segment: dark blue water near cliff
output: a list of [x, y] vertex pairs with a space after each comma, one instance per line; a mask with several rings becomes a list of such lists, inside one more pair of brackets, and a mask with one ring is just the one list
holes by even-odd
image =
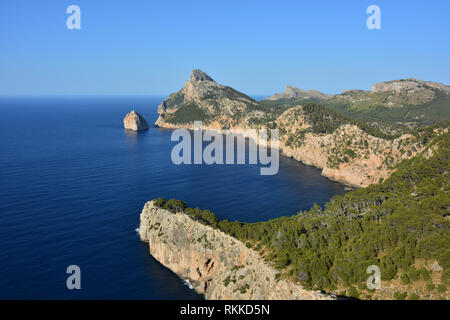
[[[280, 158], [280, 172], [274, 176], [261, 176], [257, 165], [177, 166], [171, 163], [170, 152], [176, 142], [170, 142], [170, 130], [152, 128], [146, 132], [136, 134], [125, 131], [122, 124], [123, 116], [133, 107], [151, 123], [157, 119], [156, 107], [162, 98], [150, 97], [98, 97], [4, 98], [0, 99], [0, 299], [195, 299], [200, 298], [176, 276], [153, 259], [148, 252], [148, 245], [140, 242], [135, 231], [139, 223], [139, 214], [145, 202], [159, 196], [182, 199], [192, 206], [211, 209], [221, 218], [255, 221], [293, 214], [300, 209], [307, 209], [316, 202], [322, 205], [334, 195], [343, 193], [343, 187], [320, 176], [320, 171], [286, 158]], [[82, 289], [70, 291], [66, 288], [66, 268], [70, 265], [80, 265], [82, 278]]]

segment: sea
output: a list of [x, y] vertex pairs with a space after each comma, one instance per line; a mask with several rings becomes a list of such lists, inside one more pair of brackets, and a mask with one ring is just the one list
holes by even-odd
[[[239, 165], [175, 165], [171, 159], [171, 150], [178, 143], [171, 140], [171, 130], [152, 127], [157, 116], [157, 106], [165, 97], [147, 96], [0, 96], [0, 299], [203, 299], [181, 279], [154, 259], [149, 253], [148, 244], [140, 241], [136, 231], [139, 226], [139, 215], [145, 203], [157, 197], [183, 199], [189, 206], [212, 210], [219, 218], [249, 222], [264, 221], [282, 216], [289, 216], [310, 208], [316, 203], [322, 206], [335, 195], [344, 193], [344, 186], [321, 176], [320, 170], [281, 156], [278, 175], [260, 176], [260, 166], [247, 164]], [[134, 108], [151, 125], [148, 131], [136, 133], [123, 129], [123, 117]], [[77, 265], [80, 271], [80, 289], [69, 289], [67, 267]]]

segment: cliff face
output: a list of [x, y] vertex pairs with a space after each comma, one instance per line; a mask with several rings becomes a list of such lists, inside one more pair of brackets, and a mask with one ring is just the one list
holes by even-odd
[[124, 128], [129, 130], [138, 131], [148, 130], [149, 128], [147, 123], [145, 119], [139, 114], [135, 111], [133, 110], [127, 114], [123, 120], [124, 126]]
[[[408, 134], [393, 140], [372, 136], [352, 123], [340, 122], [331, 115], [321, 110], [305, 112], [304, 106], [295, 106], [283, 112], [276, 108], [268, 109], [242, 94], [228, 87], [219, 85], [201, 71], [194, 70], [191, 77], [182, 90], [163, 101], [159, 108], [160, 116], [155, 124], [161, 127], [193, 129], [193, 120], [203, 120], [203, 129], [213, 129], [246, 135], [246, 129], [278, 128], [280, 133], [280, 149], [282, 154], [306, 164], [322, 169], [322, 175], [336, 181], [356, 187], [366, 187], [389, 177], [398, 163], [414, 156], [423, 150], [423, 146], [418, 138]], [[333, 130], [322, 130], [324, 126], [330, 126]], [[321, 111], [324, 115], [318, 116]], [[315, 127], [320, 127], [318, 131]]]
[[391, 106], [416, 105], [427, 103], [433, 100], [438, 92], [440, 92], [447, 95], [450, 94], [450, 87], [436, 82], [428, 82], [421, 80], [410, 78], [412, 79], [396, 80], [378, 83], [372, 86], [371, 93], [384, 93], [388, 92], [391, 94], [386, 97], [385, 103]]
[[306, 164], [322, 169], [322, 175], [334, 180], [356, 187], [366, 187], [371, 184], [377, 183], [382, 179], [388, 178], [393, 171], [395, 166], [402, 161], [416, 155], [424, 149], [423, 143], [408, 133], [394, 140], [389, 140], [372, 136], [355, 125], [349, 124], [341, 125], [330, 133], [317, 134], [312, 129], [312, 125], [301, 105], [285, 111], [275, 122], [280, 131], [280, 148], [285, 156], [291, 157]]
[[299, 285], [287, 280], [277, 278], [277, 272], [271, 267], [254, 251], [248, 248], [241, 242], [222, 232], [200, 223], [183, 213], [175, 213], [156, 207], [152, 201], [145, 204], [140, 217], [140, 225], [139, 232], [141, 240], [149, 243], [150, 253], [162, 264], [171, 270], [183, 279], [188, 280], [196, 291], [209, 299], [331, 299], [330, 296], [313, 291], [307, 291]]
[[185, 83], [183, 88], [177, 92], [172, 94], [158, 106], [159, 117], [155, 124], [161, 127], [167, 127], [175, 123], [189, 122], [193, 123], [194, 120], [205, 120], [213, 118], [222, 119], [232, 118], [242, 111], [248, 106], [258, 104], [255, 100], [231, 88], [217, 83], [205, 73], [200, 70], [193, 70], [190, 79]]

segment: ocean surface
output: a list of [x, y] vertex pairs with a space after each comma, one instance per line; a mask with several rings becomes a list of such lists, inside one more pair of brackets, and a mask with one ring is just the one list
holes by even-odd
[[[334, 195], [344, 193], [344, 187], [321, 176], [319, 170], [280, 156], [280, 172], [273, 176], [261, 176], [258, 165], [173, 165], [170, 156], [172, 148], [176, 143], [170, 140], [171, 130], [153, 128], [143, 133], [134, 133], [123, 130], [122, 118], [134, 107], [152, 125], [157, 117], [157, 106], [164, 97], [0, 97], [0, 299], [202, 299], [180, 279], [150, 256], [147, 244], [140, 242], [135, 230], [139, 225], [139, 214], [146, 201], [160, 196], [185, 200], [190, 206], [213, 210], [220, 218], [253, 222], [294, 214], [299, 210], [309, 208], [315, 203], [322, 205]], [[81, 290], [68, 290], [66, 285], [68, 265], [78, 265], [81, 269]]]

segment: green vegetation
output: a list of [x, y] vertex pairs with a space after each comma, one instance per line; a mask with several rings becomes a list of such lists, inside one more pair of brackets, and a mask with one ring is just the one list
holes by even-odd
[[409, 296], [409, 300], [419, 300], [420, 298], [418, 294], [414, 293], [413, 293]]
[[224, 231], [242, 241], [262, 245], [267, 248], [265, 258], [269, 261], [285, 275], [301, 282], [307, 287], [329, 291], [339, 287], [348, 287], [347, 294], [355, 297], [358, 293], [358, 285], [364, 284], [367, 277], [366, 270], [369, 265], [380, 265], [382, 280], [390, 280], [403, 275], [401, 280], [405, 283], [412, 283], [421, 277], [428, 282], [431, 276], [424, 268], [416, 269], [412, 266], [416, 259], [437, 260], [443, 268], [440, 289], [450, 282], [450, 222], [448, 218], [450, 205], [448, 172], [450, 167], [450, 133], [429, 139], [428, 146], [435, 145], [440, 146], [429, 159], [419, 156], [401, 163], [391, 177], [380, 184], [353, 191], [341, 196], [334, 196], [324, 209], [316, 205], [312, 209], [290, 217], [282, 217], [265, 222], [252, 223], [232, 222], [225, 220], [219, 221], [210, 210], [187, 209], [184, 202], [157, 200], [157, 204], [172, 211], [180, 208], [190, 215], [202, 222]]
[[[397, 96], [391, 92], [379, 92], [375, 93], [359, 90], [353, 90], [325, 99], [316, 100], [294, 99], [284, 99], [273, 101], [264, 100], [264, 103], [273, 106], [286, 108], [313, 102], [318, 103], [334, 111], [351, 118], [362, 122], [387, 134], [396, 135], [420, 129], [441, 121], [450, 121], [450, 96], [443, 93], [430, 87], [426, 86], [430, 90], [434, 91], [435, 96], [431, 101], [422, 103], [421, 101], [424, 97], [420, 94], [410, 97], [402, 95]], [[396, 107], [390, 106], [389, 101], [396, 103]]]
[[444, 284], [440, 284], [437, 286], [437, 290], [442, 293], [446, 291], [446, 286]]
[[[316, 103], [305, 103], [302, 107], [291, 110], [289, 117], [292, 121], [304, 117], [306, 122], [311, 126], [307, 129], [291, 132], [288, 124], [281, 124], [276, 127], [280, 130], [281, 135], [288, 134], [283, 138], [286, 145], [292, 147], [301, 147], [305, 142], [306, 133], [311, 132], [315, 134], [330, 134], [334, 132], [340, 127], [347, 124], [357, 126], [370, 135], [381, 138], [391, 140], [398, 136], [386, 134], [362, 121], [356, 120], [342, 115]], [[329, 167], [337, 167], [340, 163], [347, 162], [358, 155], [349, 147], [356, 142], [349, 139], [346, 143], [344, 150], [332, 150], [332, 154], [328, 160]], [[360, 141], [359, 147], [368, 149], [368, 140]]]
[[173, 124], [182, 123], [192, 123], [195, 121], [208, 121], [210, 117], [205, 111], [194, 103], [183, 105], [173, 113], [167, 115], [166, 121]]
[[230, 276], [226, 276], [228, 277], [223, 281], [224, 286], [227, 287], [229, 285], [230, 281], [231, 281]]
[[232, 266], [234, 267], [230, 270], [232, 271], [236, 271], [242, 268], [244, 268], [244, 265], [238, 265], [236, 266]]
[[394, 298], [397, 300], [405, 300], [407, 296], [407, 292], [395, 292], [394, 294]]
[[245, 284], [245, 285], [234, 291], [238, 291], [242, 294], [245, 294], [250, 287], [248, 284]]
[[402, 107], [389, 107], [386, 102], [389, 95], [393, 95], [389, 92], [372, 93], [366, 92], [361, 92], [351, 95], [352, 101], [365, 101], [363, 102], [352, 102], [344, 99], [332, 99], [320, 102], [337, 111], [361, 119], [375, 119], [389, 121], [410, 122], [415, 122], [422, 126], [438, 121], [446, 120], [450, 120], [450, 110], [448, 107], [450, 103], [450, 97], [438, 91], [435, 91], [436, 97], [432, 100], [425, 103], [408, 99], [402, 100], [401, 98], [396, 101]]
[[302, 110], [298, 110], [298, 115], [299, 117], [301, 112], [306, 118], [307, 122], [312, 126], [309, 130], [317, 134], [330, 134], [343, 125], [349, 124], [358, 126], [361, 129], [373, 136], [385, 139], [392, 139], [396, 137], [385, 133], [375, 128], [360, 120], [356, 120], [341, 114], [321, 105], [316, 103], [309, 102], [304, 104]]
[[378, 131], [359, 122], [344, 116], [341, 114], [333, 111], [321, 105], [314, 103], [308, 103], [303, 106], [303, 112], [306, 114], [308, 122], [312, 125], [312, 131], [319, 134], [322, 133], [327, 133], [325, 134], [333, 133], [336, 129], [342, 125], [349, 124], [353, 124], [357, 125], [371, 135], [376, 136], [385, 137], [385, 135]]
[[213, 226], [217, 226], [218, 219], [216, 215], [209, 210], [201, 210], [197, 208], [188, 208], [185, 202], [179, 200], [173, 199], [167, 200], [167, 201], [160, 197], [154, 201], [155, 205], [159, 207], [167, 210], [174, 213], [179, 212], [183, 212], [191, 217], [195, 220]]

